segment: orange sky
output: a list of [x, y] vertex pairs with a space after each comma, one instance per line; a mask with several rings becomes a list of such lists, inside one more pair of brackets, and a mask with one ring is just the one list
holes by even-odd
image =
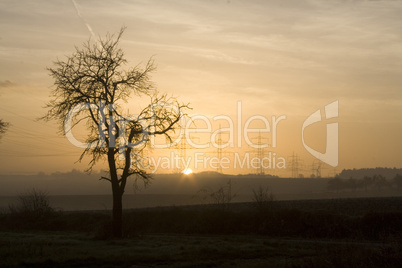
[[[73, 168], [84, 169], [86, 163], [74, 164], [81, 152], [57, 133], [55, 122], [34, 121], [46, 112], [43, 108], [52, 87], [52, 81], [46, 69], [58, 58], [62, 59], [94, 34], [103, 36], [108, 32], [117, 32], [123, 25], [127, 27], [121, 43], [129, 63], [133, 65], [146, 61], [153, 55], [158, 67], [152, 78], [159, 90], [177, 96], [181, 101], [191, 103], [191, 114], [204, 115], [211, 119], [218, 115], [228, 115], [239, 125], [236, 115], [238, 102], [242, 103], [242, 126], [250, 116], [261, 115], [270, 120], [272, 116], [286, 115], [286, 119], [278, 124], [277, 147], [268, 150], [286, 159], [288, 166], [293, 152], [300, 157], [300, 173], [309, 177], [314, 159], [302, 145], [301, 132], [303, 121], [315, 111], [334, 101], [339, 101], [339, 117], [331, 122], [339, 123], [339, 159], [338, 172], [345, 168], [382, 167], [401, 167], [402, 133], [402, 78], [400, 74], [402, 58], [402, 1], [238, 1], [234, 0], [184, 1], [75, 1], [71, 1], [1, 1], [0, 8], [0, 118], [13, 124], [0, 142], [0, 173], [4, 174], [67, 171]], [[305, 129], [306, 143], [317, 150], [325, 151], [325, 121]], [[244, 145], [225, 149], [225, 154], [254, 152]], [[201, 152], [213, 157], [217, 150], [211, 148], [204, 150], [188, 150], [187, 156]], [[289, 177], [292, 171], [288, 170], [266, 170], [266, 172]], [[231, 166], [226, 173], [251, 173], [252, 169], [235, 169]], [[332, 174], [334, 168], [323, 164], [323, 175]], [[154, 151], [152, 155], [168, 155], [169, 151]], [[212, 126], [214, 130], [226, 123], [216, 121]], [[264, 136], [270, 144], [273, 138], [269, 133]], [[256, 134], [249, 136], [256, 141]]]

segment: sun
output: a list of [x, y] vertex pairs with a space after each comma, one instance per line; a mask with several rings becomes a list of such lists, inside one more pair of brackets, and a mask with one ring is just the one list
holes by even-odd
[[193, 173], [193, 171], [189, 168], [186, 169], [181, 172], [186, 175], [189, 175]]

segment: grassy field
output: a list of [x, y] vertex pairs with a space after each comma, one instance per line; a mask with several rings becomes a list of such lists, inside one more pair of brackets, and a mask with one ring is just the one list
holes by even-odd
[[45, 215], [6, 213], [0, 214], [0, 267], [9, 267], [167, 267], [268, 267], [398, 267], [402, 261], [402, 198], [397, 198], [371, 199], [276, 201], [261, 209], [257, 209], [251, 204], [233, 204], [229, 206], [199, 206], [141, 209], [125, 211], [124, 218], [124, 229], [125, 239], [109, 239], [110, 211], [74, 212], [54, 212]]
[[146, 235], [134, 238], [117, 240], [97, 240], [90, 236], [80, 233], [24, 233], [0, 233], [0, 263], [2, 267], [12, 266], [29, 267], [141, 267], [191, 267], [195, 266], [202, 267], [214, 266], [227, 267], [357, 267], [398, 267], [401, 261], [400, 250], [398, 244], [359, 243], [348, 241], [324, 241], [302, 240], [274, 239], [266, 237], [246, 236], [220, 236]]

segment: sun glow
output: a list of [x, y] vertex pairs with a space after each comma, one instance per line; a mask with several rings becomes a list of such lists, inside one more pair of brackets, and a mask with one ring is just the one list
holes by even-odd
[[192, 174], [194, 172], [192, 170], [188, 168], [188, 169], [183, 170], [182, 173], [186, 175]]

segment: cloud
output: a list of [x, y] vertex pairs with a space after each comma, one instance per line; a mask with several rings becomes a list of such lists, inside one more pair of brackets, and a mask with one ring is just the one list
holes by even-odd
[[0, 81], [0, 86], [1, 88], [6, 87], [14, 86], [13, 85], [13, 83], [12, 82], [8, 80], [3, 80], [5, 81]]
[[96, 40], [96, 36], [94, 32], [93, 31], [92, 27], [90, 25], [85, 19], [82, 15], [75, 0], [72, 0], [72, 2], [74, 6], [78, 16], [83, 22], [87, 28], [91, 35], [94, 39], [95, 40]]

